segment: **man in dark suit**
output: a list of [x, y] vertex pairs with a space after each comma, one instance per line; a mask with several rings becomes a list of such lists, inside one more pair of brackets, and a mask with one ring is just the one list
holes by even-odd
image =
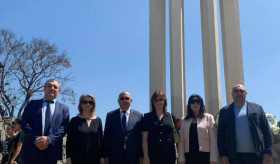
[[132, 102], [131, 95], [127, 92], [121, 92], [118, 98], [119, 108], [108, 113], [106, 119], [104, 134], [104, 143], [105, 149], [104, 147], [105, 163], [108, 164], [139, 164], [140, 157], [142, 152], [141, 145], [141, 127], [140, 123], [142, 119], [143, 115], [141, 113], [129, 108]]
[[228, 106], [224, 107], [220, 110], [218, 125], [218, 146], [219, 152], [221, 159], [221, 164], [267, 164], [271, 163], [272, 159], [271, 157], [272, 153], [272, 136], [268, 122], [264, 112], [261, 106], [250, 102], [246, 101], [246, 97], [247, 93], [246, 89], [243, 85], [239, 84], [232, 87], [232, 95], [234, 102]]
[[56, 101], [56, 98], [59, 93], [60, 86], [58, 81], [51, 79], [46, 82], [44, 86], [44, 98], [39, 100], [31, 100], [26, 106], [23, 113], [22, 120], [22, 130], [24, 134], [24, 140], [22, 150], [23, 164], [56, 164], [58, 159], [62, 159], [62, 141], [63, 137], [66, 133], [69, 122], [69, 109], [67, 106]]

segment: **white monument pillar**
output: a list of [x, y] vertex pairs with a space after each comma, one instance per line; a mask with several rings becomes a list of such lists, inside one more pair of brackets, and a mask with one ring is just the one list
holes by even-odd
[[169, 18], [170, 46], [170, 75], [171, 87], [170, 85], [171, 91], [171, 106], [172, 114], [174, 114], [177, 118], [181, 118], [186, 110], [185, 99], [185, 70], [184, 61], [185, 63], [184, 54], [184, 23], [183, 0], [169, 0]]
[[166, 92], [166, 48], [165, 44], [166, 40], [165, 34], [166, 30], [165, 25], [166, 27], [165, 10], [165, 0], [150, 0], [149, 3], [149, 66], [150, 74], [149, 72], [150, 89], [150, 93], [149, 97], [152, 95], [155, 90], [159, 90], [164, 92], [165, 94]]
[[226, 87], [226, 94], [227, 102], [228, 104], [232, 102], [231, 91], [231, 90], [234, 85], [239, 83], [244, 84], [243, 62], [242, 58], [241, 41], [240, 27], [239, 12], [238, 0], [220, 0], [220, 12], [221, 20], [222, 36], [223, 50], [224, 68]]
[[205, 97], [206, 111], [214, 115], [218, 113], [222, 105], [221, 100], [221, 89], [220, 70], [219, 47], [218, 35], [217, 14], [217, 9], [216, 0], [200, 0], [201, 10], [201, 23], [202, 37], [203, 59], [204, 82], [205, 93]]

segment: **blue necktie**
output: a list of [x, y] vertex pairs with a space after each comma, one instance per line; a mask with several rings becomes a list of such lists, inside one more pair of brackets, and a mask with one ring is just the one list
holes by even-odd
[[50, 105], [50, 103], [54, 103], [54, 101], [46, 101], [47, 103], [47, 107], [45, 113], [45, 123], [44, 130], [44, 134], [46, 137], [49, 133], [49, 131], [52, 119]]
[[122, 123], [123, 130], [126, 135], [126, 111], [121, 111], [123, 112]]

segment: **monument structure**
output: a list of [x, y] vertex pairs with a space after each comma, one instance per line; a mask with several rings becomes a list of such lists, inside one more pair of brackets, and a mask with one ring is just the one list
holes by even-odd
[[[218, 32], [217, 11], [217, 4], [216, 0], [200, 0], [201, 12], [201, 23], [202, 39], [203, 61], [205, 100], [207, 111], [212, 114], [217, 114], [222, 105], [221, 102], [221, 91], [220, 68]], [[170, 57], [171, 105], [172, 113], [176, 115], [179, 118], [184, 115], [186, 110], [185, 85], [184, 36], [184, 9], [183, 0], [169, 0], [169, 29]], [[239, 83], [244, 84], [240, 28], [239, 15], [238, 0], [220, 0], [221, 25], [223, 50], [224, 68], [227, 103], [232, 102], [231, 95], [231, 87], [235, 84]], [[149, 12], [150, 17], [149, 24], [149, 42], [150, 70], [150, 95], [156, 90], [160, 90], [166, 93], [166, 48], [165, 44], [166, 38], [166, 20], [165, 16], [166, 12], [166, 5], [164, 0], [149, 0]]]

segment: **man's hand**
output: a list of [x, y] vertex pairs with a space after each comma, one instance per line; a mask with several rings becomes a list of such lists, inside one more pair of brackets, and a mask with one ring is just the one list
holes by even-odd
[[227, 156], [222, 156], [220, 161], [221, 163], [222, 164], [229, 164], [229, 162]]
[[38, 149], [43, 150], [47, 149], [49, 144], [50, 144], [49, 140], [48, 140], [47, 136], [42, 136], [37, 138], [36, 139], [35, 144]]
[[263, 157], [263, 164], [270, 164], [272, 162], [272, 158], [270, 154], [264, 154]]

